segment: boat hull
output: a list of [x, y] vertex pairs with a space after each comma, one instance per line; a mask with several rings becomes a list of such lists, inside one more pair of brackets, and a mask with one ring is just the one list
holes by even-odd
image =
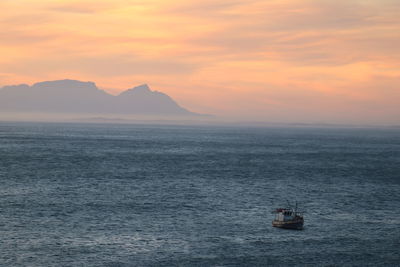
[[275, 220], [272, 222], [272, 226], [275, 227], [287, 229], [300, 230], [304, 229], [303, 228], [304, 221], [303, 220], [289, 221], [279, 221]]

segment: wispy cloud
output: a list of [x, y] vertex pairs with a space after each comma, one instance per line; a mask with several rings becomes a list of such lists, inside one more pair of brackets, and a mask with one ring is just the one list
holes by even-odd
[[[55, 1], [45, 0], [5, 0], [0, 2], [0, 8], [7, 11], [0, 19], [0, 53], [0, 73], [7, 73], [0, 77], [0, 84], [28, 82], [69, 77], [94, 80], [105, 87], [123, 89], [138, 83], [148, 82], [160, 86], [179, 100], [193, 106], [201, 112], [212, 110], [219, 114], [228, 114], [269, 117], [273, 114], [280, 114], [279, 109], [292, 110], [287, 117], [306, 105], [310, 116], [317, 113], [328, 118], [336, 106], [344, 110], [353, 110], [356, 115], [366, 111], [375, 98], [374, 107], [381, 105], [387, 112], [387, 116], [400, 115], [393, 107], [398, 104], [394, 98], [400, 74], [400, 2], [393, 0], [269, 0], [189, 0], [114, 0]], [[318, 101], [325, 104], [310, 105], [308, 101]]]

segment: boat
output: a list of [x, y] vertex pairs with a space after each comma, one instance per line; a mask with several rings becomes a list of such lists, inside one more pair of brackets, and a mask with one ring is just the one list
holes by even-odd
[[297, 201], [296, 204], [294, 208], [288, 202], [288, 207], [286, 208], [278, 208], [273, 211], [274, 214], [275, 212], [275, 218], [272, 223], [272, 226], [280, 228], [288, 229], [303, 230], [304, 220], [302, 213], [297, 210]]

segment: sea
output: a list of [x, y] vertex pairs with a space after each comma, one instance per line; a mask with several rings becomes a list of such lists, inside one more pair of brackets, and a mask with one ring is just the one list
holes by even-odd
[[[266, 127], [202, 126], [111, 124], [1, 122], [0, 127], [0, 266], [400, 266], [400, 128]], [[305, 218], [304, 230], [300, 231], [275, 228], [270, 224], [274, 218], [273, 210], [297, 202]]]

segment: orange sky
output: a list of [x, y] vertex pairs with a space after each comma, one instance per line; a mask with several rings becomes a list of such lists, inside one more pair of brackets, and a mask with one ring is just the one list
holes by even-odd
[[277, 122], [304, 122], [400, 124], [400, 1], [396, 0], [171, 0], [67, 0], [0, 0], [0, 35], [0, 86], [68, 78], [95, 82], [101, 88], [113, 94], [146, 82], [154, 89], [167, 93], [185, 107], [193, 111], [237, 118]]

